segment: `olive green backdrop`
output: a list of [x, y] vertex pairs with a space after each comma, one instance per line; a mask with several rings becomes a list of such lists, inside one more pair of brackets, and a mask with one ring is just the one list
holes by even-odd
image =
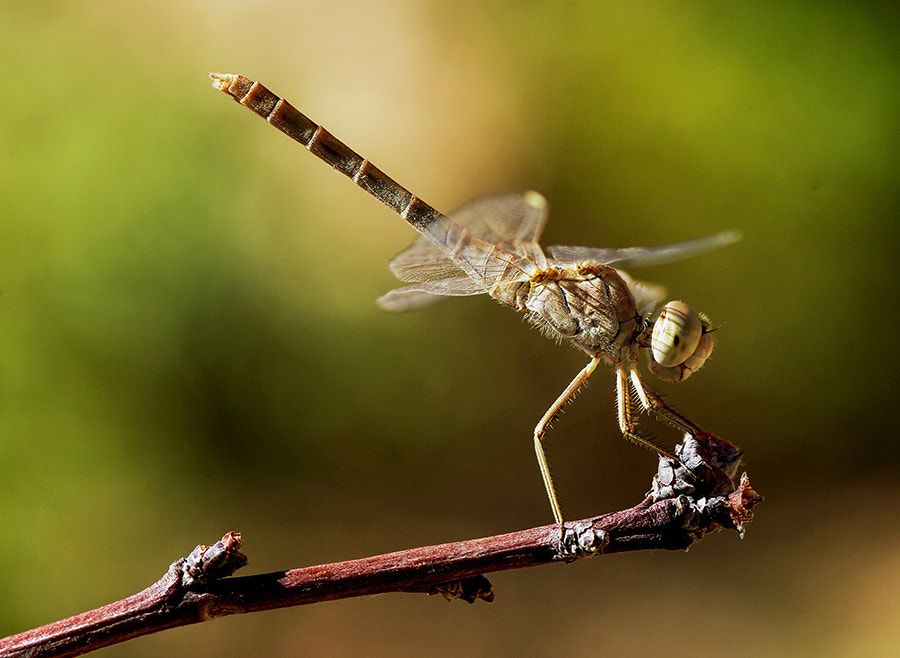
[[[485, 192], [533, 188], [549, 197], [552, 215], [543, 242], [615, 246], [660, 244], [738, 227], [746, 238], [728, 250], [632, 274], [658, 282], [721, 325], [716, 350], [702, 371], [683, 384], [659, 386], [668, 399], [697, 423], [743, 447], [753, 484], [766, 498], [743, 542], [732, 533], [710, 537], [689, 552], [623, 555], [496, 575], [497, 602], [472, 606], [412, 595], [391, 595], [232, 618], [163, 633], [106, 650], [103, 655], [528, 655], [878, 655], [900, 643], [897, 407], [898, 243], [900, 239], [900, 52], [897, 17], [877, 2], [675, 3], [222, 2], [0, 2], [0, 636], [123, 598], [156, 580], [173, 560], [233, 529], [243, 532], [251, 574], [520, 529], [551, 521], [531, 447], [531, 428], [586, 358], [533, 332], [515, 314], [483, 298], [452, 299], [418, 314], [387, 315], [373, 301], [395, 284], [385, 264], [414, 234], [399, 218], [209, 85], [206, 71], [238, 72], [263, 81], [427, 201], [444, 211]], [[649, 486], [656, 458], [618, 438], [611, 372], [602, 370], [554, 427], [548, 442], [566, 514], [572, 519], [635, 504]], [[644, 421], [644, 426], [671, 445], [678, 434]]]

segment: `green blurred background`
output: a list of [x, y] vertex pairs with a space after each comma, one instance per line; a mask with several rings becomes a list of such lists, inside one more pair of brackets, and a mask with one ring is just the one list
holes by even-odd
[[[531, 447], [533, 424], [584, 363], [584, 357], [531, 331], [517, 315], [483, 298], [455, 299], [418, 314], [384, 314], [373, 301], [395, 285], [385, 263], [414, 236], [399, 218], [209, 85], [206, 71], [239, 72], [264, 82], [440, 210], [492, 191], [533, 188], [548, 195], [552, 214], [543, 242], [618, 246], [665, 243], [739, 227], [745, 241], [727, 250], [633, 274], [660, 283], [723, 325], [712, 360], [691, 381], [658, 388], [695, 422], [743, 447], [752, 483], [766, 498], [743, 542], [733, 533], [711, 536], [688, 552], [620, 555], [493, 576], [497, 602], [471, 606], [411, 595], [391, 595], [218, 620], [133, 641], [101, 655], [532, 655], [885, 655], [900, 645], [896, 389], [900, 188], [900, 25], [888, 3], [828, 2], [689, 3], [497, 2], [472, 6], [436, 1], [249, 3], [190, 0], [182, 2], [0, 2], [0, 250], [0, 635], [13, 633], [125, 597], [158, 579], [171, 561], [231, 530], [242, 531], [252, 574], [521, 529], [551, 521]], [[602, 371], [554, 427], [549, 444], [566, 513], [572, 519], [635, 504], [648, 487], [656, 458], [618, 438], [610, 372]], [[671, 444], [676, 433], [646, 424]]]

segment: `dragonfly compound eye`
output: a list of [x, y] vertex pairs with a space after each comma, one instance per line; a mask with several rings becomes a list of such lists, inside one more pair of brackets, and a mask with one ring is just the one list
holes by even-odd
[[682, 364], [696, 351], [703, 333], [703, 326], [700, 317], [688, 306], [682, 302], [674, 301], [665, 305], [654, 325], [651, 340], [651, 348], [654, 361], [664, 367], [676, 366]]
[[650, 344], [652, 355], [650, 370], [659, 377], [668, 381], [683, 381], [701, 367], [712, 351], [714, 344], [708, 319], [704, 316], [698, 314], [682, 302], [675, 301], [666, 304], [654, 325]]

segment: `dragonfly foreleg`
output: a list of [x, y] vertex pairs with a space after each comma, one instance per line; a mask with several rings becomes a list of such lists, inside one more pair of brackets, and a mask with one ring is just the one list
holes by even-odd
[[558, 414], [565, 404], [586, 381], [593, 372], [600, 361], [599, 357], [592, 357], [591, 361], [583, 368], [545, 413], [534, 429], [534, 446], [542, 478], [555, 520], [560, 526], [561, 534], [563, 530], [563, 517], [553, 483], [542, 442], [549, 425]]
[[683, 416], [668, 406], [656, 392], [642, 381], [636, 368], [631, 368], [630, 377], [632, 385], [645, 410], [665, 422], [675, 427], [694, 435], [700, 432], [700, 428]]
[[[617, 391], [618, 419], [621, 432], [625, 438], [675, 462], [680, 462], [673, 452], [659, 445], [652, 440], [637, 433], [632, 414], [631, 399], [629, 392], [629, 375], [625, 367], [620, 366], [616, 369], [617, 381]], [[651, 404], [650, 399], [647, 395], [638, 378], [635, 385], [635, 377], [633, 375], [631, 380], [635, 391], [642, 404], [648, 409]], [[631, 370], [632, 375], [636, 372]]]

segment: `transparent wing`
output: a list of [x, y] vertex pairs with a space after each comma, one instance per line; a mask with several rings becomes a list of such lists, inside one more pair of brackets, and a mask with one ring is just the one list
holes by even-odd
[[424, 308], [433, 304], [441, 300], [441, 297], [431, 294], [427, 292], [418, 290], [414, 287], [395, 289], [377, 299], [378, 306], [387, 311], [398, 312], [416, 310]]
[[466, 229], [474, 235], [490, 243], [524, 243], [537, 242], [546, 224], [548, 215], [548, 203], [545, 197], [536, 191], [498, 193], [470, 201], [447, 216], [450, 220]]
[[389, 269], [399, 280], [414, 283], [453, 280], [453, 289], [469, 288], [473, 291], [461, 294], [475, 294], [489, 290], [496, 285], [529, 279], [538, 266], [532, 258], [526, 258], [485, 242], [465, 233], [461, 238], [454, 259], [448, 258], [441, 250], [426, 242], [417, 242], [393, 258], [389, 263]]
[[729, 230], [702, 238], [654, 247], [598, 248], [554, 245], [546, 249], [557, 260], [568, 262], [592, 262], [608, 265], [614, 264], [640, 266], [657, 265], [692, 257], [705, 252], [733, 244], [741, 239], [741, 233], [736, 230]]
[[661, 303], [665, 299], [666, 291], [665, 287], [650, 283], [633, 279], [628, 274], [621, 270], [616, 270], [619, 275], [624, 279], [635, 301], [636, 308], [643, 315], [649, 314], [657, 304]]
[[452, 278], [468, 278], [464, 271], [453, 261], [445, 256], [444, 252], [421, 236], [410, 247], [396, 255], [388, 264], [389, 268], [396, 278], [402, 281], [413, 282], [426, 282]]
[[377, 302], [383, 309], [391, 311], [399, 311], [414, 310], [426, 307], [440, 300], [442, 296], [464, 296], [485, 293], [484, 288], [480, 286], [474, 287], [470, 278], [465, 276], [465, 279], [449, 279], [430, 283], [426, 282], [393, 290], [378, 299]]
[[393, 273], [400, 281], [415, 282], [431, 282], [448, 279], [460, 280], [467, 276], [472, 279], [470, 292], [444, 294], [476, 294], [499, 283], [527, 279], [535, 270], [547, 267], [546, 258], [536, 240], [547, 221], [547, 203], [545, 198], [537, 192], [517, 192], [488, 196], [469, 202], [449, 216], [446, 239], [440, 246], [433, 243], [434, 236], [420, 236], [406, 249], [393, 258], [388, 265]]

